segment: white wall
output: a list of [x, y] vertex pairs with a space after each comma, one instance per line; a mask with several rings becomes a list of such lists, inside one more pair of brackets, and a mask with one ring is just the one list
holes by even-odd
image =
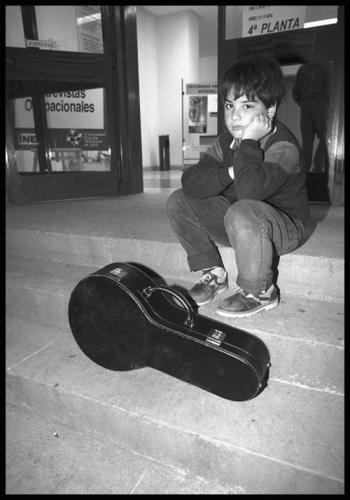
[[159, 166], [158, 135], [169, 135], [170, 143], [170, 162], [172, 166], [180, 166], [182, 162], [182, 109], [181, 78], [186, 82], [198, 82], [200, 65], [199, 58], [199, 20], [196, 13], [188, 11], [162, 16], [154, 16], [138, 5], [137, 10], [137, 25], [139, 60], [139, 78], [143, 166]]
[[141, 7], [137, 6], [137, 30], [138, 52], [139, 76], [140, 109], [141, 125], [142, 151], [142, 156], [143, 166], [154, 166], [159, 164], [158, 142], [159, 128], [159, 103], [157, 45], [156, 17]]
[[160, 111], [160, 134], [170, 134], [170, 164], [175, 165], [182, 165], [182, 109], [181, 78], [186, 82], [198, 81], [199, 75], [199, 28], [198, 17], [194, 12], [185, 11], [180, 13], [164, 16], [159, 16], [157, 22], [157, 32], [159, 45], [158, 52]]
[[210, 56], [200, 57], [200, 74], [199, 78], [201, 83], [217, 83], [217, 68], [218, 60], [217, 56]]

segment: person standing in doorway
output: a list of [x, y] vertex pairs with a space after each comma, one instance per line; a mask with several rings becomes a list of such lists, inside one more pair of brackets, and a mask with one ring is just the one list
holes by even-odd
[[[328, 64], [319, 61], [302, 65], [297, 72], [295, 84], [292, 92], [294, 100], [300, 107], [300, 124], [302, 140], [302, 154], [301, 159], [302, 167], [305, 172], [309, 172], [312, 166], [312, 171], [317, 173], [328, 172], [328, 157], [326, 137], [327, 133], [328, 108], [329, 102], [329, 69]], [[315, 135], [317, 135], [319, 142], [313, 158], [313, 154]]]

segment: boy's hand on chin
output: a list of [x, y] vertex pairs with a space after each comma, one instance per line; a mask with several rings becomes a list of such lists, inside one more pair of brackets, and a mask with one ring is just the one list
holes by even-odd
[[260, 113], [262, 114], [255, 115], [249, 124], [244, 130], [242, 136], [242, 140], [247, 139], [252, 139], [258, 141], [268, 134], [272, 129], [272, 120], [267, 115]]

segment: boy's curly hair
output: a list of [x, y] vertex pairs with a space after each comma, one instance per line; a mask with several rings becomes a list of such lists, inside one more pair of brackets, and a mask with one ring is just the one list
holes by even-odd
[[219, 92], [224, 102], [227, 95], [232, 89], [235, 99], [245, 94], [249, 100], [253, 100], [256, 96], [262, 101], [267, 108], [275, 104], [278, 106], [282, 98], [285, 94], [285, 85], [282, 70], [277, 60], [273, 56], [263, 54], [259, 55], [247, 57], [236, 62], [225, 71], [220, 80], [219, 85]]

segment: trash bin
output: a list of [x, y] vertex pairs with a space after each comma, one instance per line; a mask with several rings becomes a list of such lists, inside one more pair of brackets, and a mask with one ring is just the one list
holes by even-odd
[[169, 153], [169, 136], [167, 135], [162, 135], [160, 136], [159, 137], [159, 153], [160, 169], [161, 171], [170, 170]]

